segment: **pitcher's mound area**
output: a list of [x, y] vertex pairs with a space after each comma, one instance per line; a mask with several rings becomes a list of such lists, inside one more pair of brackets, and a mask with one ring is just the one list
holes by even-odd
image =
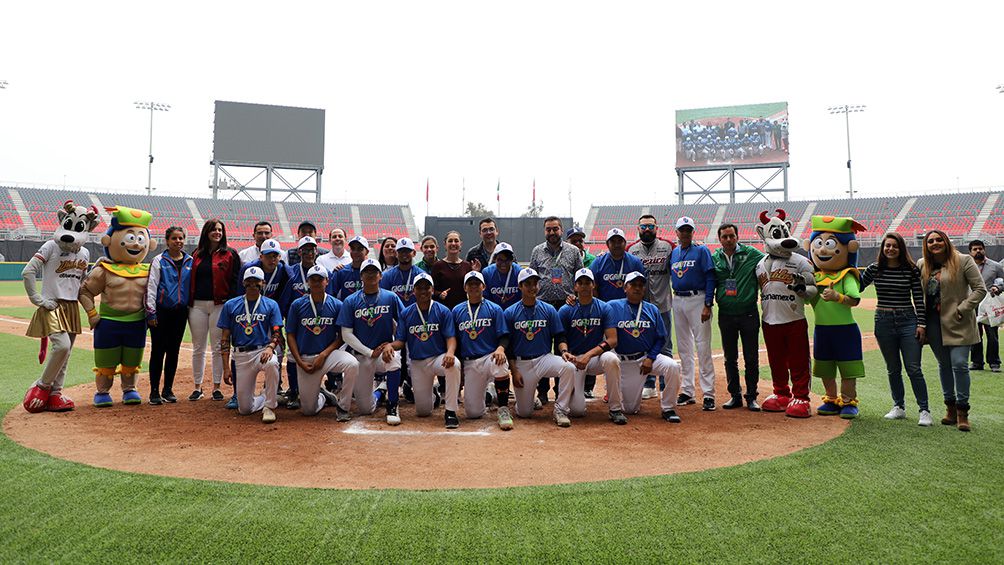
[[[515, 418], [515, 430], [504, 432], [497, 427], [494, 411], [481, 420], [465, 420], [460, 405], [461, 427], [451, 432], [444, 428], [441, 408], [428, 418], [417, 418], [411, 405], [401, 404], [402, 426], [386, 426], [382, 409], [372, 416], [355, 416], [350, 423], [337, 423], [331, 407], [312, 419], [280, 407], [276, 424], [262, 425], [259, 414], [242, 417], [209, 399], [158, 406], [115, 406], [99, 410], [91, 405], [94, 384], [78, 385], [66, 391], [79, 405], [75, 412], [29, 414], [19, 405], [10, 410], [4, 422], [4, 432], [19, 444], [71, 461], [124, 471], [189, 478], [284, 486], [357, 489], [382, 488], [426, 489], [485, 488], [584, 482], [667, 474], [729, 466], [791, 453], [841, 435], [849, 423], [838, 418], [816, 416], [800, 421], [775, 413], [754, 413], [744, 409], [703, 412], [698, 404], [679, 408], [683, 424], [671, 424], [661, 420], [658, 399], [643, 400], [641, 414], [631, 415], [627, 426], [616, 426], [608, 421], [601, 380], [597, 387], [601, 397], [588, 403], [588, 414], [564, 430], [552, 423], [550, 403], [528, 420]], [[762, 382], [759, 398], [769, 395], [768, 383]], [[117, 403], [121, 394], [113, 389]]]

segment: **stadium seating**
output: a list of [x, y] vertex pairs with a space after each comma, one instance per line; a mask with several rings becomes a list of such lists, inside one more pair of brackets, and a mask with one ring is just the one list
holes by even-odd
[[320, 237], [325, 238], [332, 228], [339, 227], [345, 230], [347, 237], [353, 237], [354, 234], [350, 204], [342, 204], [308, 203], [300, 202], [284, 202], [283, 206], [290, 224], [290, 229], [295, 231], [298, 224], [305, 219], [309, 219], [315, 223]]
[[199, 236], [199, 229], [184, 199], [180, 197], [150, 197], [145, 195], [127, 194], [95, 193], [103, 206], [114, 206], [118, 205], [150, 211], [154, 215], [150, 228], [156, 238], [163, 238], [168, 227], [177, 226], [182, 227], [188, 236]]
[[637, 237], [637, 221], [642, 212], [643, 206], [605, 206], [596, 208], [598, 212], [591, 233], [587, 234], [587, 240], [598, 241], [605, 241], [607, 231], [615, 227], [625, 230], [628, 241], [634, 241]]
[[[851, 200], [847, 199], [818, 201], [814, 213], [838, 216], [850, 216], [869, 229], [861, 234], [879, 237], [885, 234], [891, 222], [907, 202], [908, 197], [893, 197], [889, 198], [862, 198]], [[811, 225], [807, 223], [799, 237], [806, 238], [811, 232]]]
[[998, 199], [981, 231], [981, 234], [1004, 235], [1004, 194], [998, 198]]
[[[781, 203], [759, 202], [729, 204], [721, 222], [735, 224], [739, 231], [739, 239], [745, 241], [755, 240], [759, 238], [755, 228], [759, 220], [760, 213], [766, 210], [773, 214], [776, 207], [784, 210], [787, 218], [791, 220], [792, 224], [797, 224], [810, 202], [800, 201], [789, 201]], [[717, 240], [716, 234], [712, 233], [710, 239]]]
[[215, 217], [222, 220], [226, 226], [228, 240], [239, 241], [253, 240], [254, 225], [261, 220], [269, 221], [272, 225], [273, 237], [279, 237], [283, 235], [282, 229], [277, 220], [277, 213], [274, 203], [270, 202], [239, 200], [192, 199], [205, 221]]
[[23, 223], [20, 216], [17, 212], [14, 204], [10, 197], [8, 190], [4, 187], [0, 187], [0, 229], [17, 229], [22, 227]]
[[919, 197], [907, 216], [899, 226], [896, 231], [905, 237], [909, 237], [924, 233], [927, 229], [936, 228], [941, 229], [951, 237], [967, 235], [987, 198], [988, 193], [963, 193], [923, 196]]
[[650, 213], [655, 216], [660, 227], [660, 234], [663, 238], [673, 233], [677, 219], [684, 216], [691, 217], [696, 223], [694, 237], [696, 241], [705, 241], [715, 238], [717, 227], [712, 225], [720, 205], [711, 203], [709, 204], [695, 204], [671, 206], [651, 206]]
[[59, 224], [56, 213], [66, 201], [71, 200], [78, 204], [91, 207], [92, 203], [87, 193], [81, 192], [61, 190], [50, 190], [23, 188], [19, 188], [18, 191], [33, 222], [38, 230], [45, 232], [55, 230]]
[[359, 205], [359, 214], [363, 229], [363, 236], [372, 242], [387, 235], [397, 238], [409, 236], [405, 221], [402, 215], [400, 206], [386, 205]]

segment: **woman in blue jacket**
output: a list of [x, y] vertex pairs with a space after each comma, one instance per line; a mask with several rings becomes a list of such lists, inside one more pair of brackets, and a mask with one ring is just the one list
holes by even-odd
[[[191, 282], [193, 257], [184, 251], [186, 236], [184, 228], [173, 226], [167, 229], [165, 238], [168, 249], [152, 260], [150, 269], [145, 303], [152, 344], [149, 368], [151, 387], [150, 404], [159, 405], [163, 402], [176, 403], [176, 397], [173, 392], [173, 385], [178, 363], [179, 352], [188, 319], [188, 307]], [[164, 376], [162, 392], [160, 388], [162, 371]]]

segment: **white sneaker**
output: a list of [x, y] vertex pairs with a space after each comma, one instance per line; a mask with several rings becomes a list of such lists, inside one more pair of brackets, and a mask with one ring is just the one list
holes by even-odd
[[554, 419], [557, 425], [564, 428], [570, 427], [571, 422], [568, 416], [560, 412], [556, 411], [554, 413]]
[[387, 409], [386, 419], [386, 423], [392, 426], [396, 426], [401, 424], [401, 419], [398, 413], [397, 407]]
[[543, 405], [540, 399], [536, 397], [534, 397], [534, 410], [539, 410], [543, 408]]
[[920, 410], [918, 425], [925, 427], [930, 427], [933, 422], [931, 414], [928, 410]]
[[883, 417], [888, 420], [892, 420], [905, 419], [906, 415], [905, 409], [897, 406], [895, 406]]
[[276, 416], [273, 410], [267, 407], [264, 407], [262, 413], [262, 422], [267, 424], [276, 422]]
[[658, 396], [654, 387], [644, 387], [642, 393], [642, 399], [645, 400], [655, 398]]

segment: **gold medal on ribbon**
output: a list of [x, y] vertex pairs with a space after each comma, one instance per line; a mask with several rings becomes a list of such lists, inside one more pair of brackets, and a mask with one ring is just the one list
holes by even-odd
[[615, 287], [619, 288], [623, 287], [624, 283], [622, 282], [624, 281], [618, 280], [614, 282]]
[[639, 337], [641, 332], [637, 329], [633, 329], [630, 333], [631, 333], [632, 337], [637, 338]]
[[320, 335], [322, 332], [323, 331], [321, 326], [315, 326], [311, 331], [316, 335]]
[[527, 332], [525, 335], [527, 340], [530, 341], [531, 341], [534, 339], [535, 333]]
[[468, 331], [468, 336], [473, 340], [477, 338], [478, 337], [478, 333], [476, 330], [472, 329]]
[[252, 335], [254, 330], [252, 326], [246, 326], [244, 332], [247, 335]]
[[424, 342], [428, 340], [429, 338], [429, 334], [425, 332], [422, 332], [418, 337], [420, 341]]

